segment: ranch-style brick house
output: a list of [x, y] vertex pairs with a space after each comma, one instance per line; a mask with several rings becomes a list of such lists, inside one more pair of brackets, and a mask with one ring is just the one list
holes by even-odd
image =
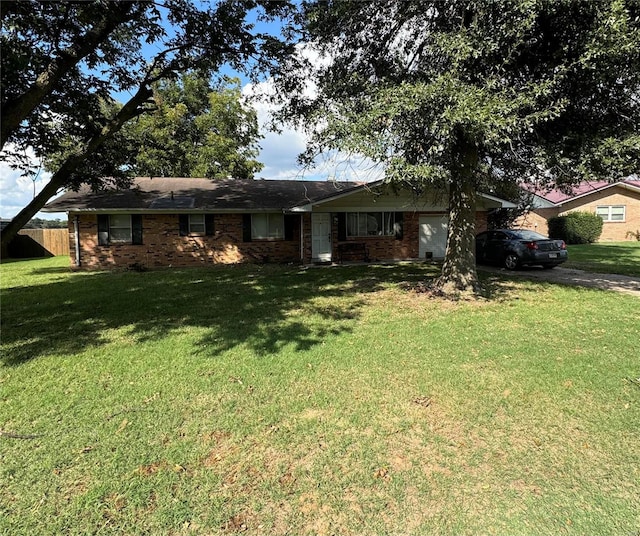
[[603, 219], [603, 228], [599, 241], [615, 241], [636, 240], [640, 229], [640, 179], [633, 177], [617, 182], [595, 181], [581, 183], [569, 192], [556, 189], [534, 191], [531, 211], [516, 222], [516, 226], [536, 230], [544, 235], [548, 234], [548, 218], [565, 215], [572, 211], [581, 211], [595, 213]]
[[[447, 234], [447, 199], [434, 192], [419, 196], [408, 190], [395, 190], [380, 181], [371, 183], [324, 181], [264, 180], [232, 180], [216, 181], [199, 178], [155, 178], [135, 178], [132, 189], [93, 192], [87, 187], [67, 192], [47, 205], [44, 211], [68, 213], [71, 260], [74, 267], [87, 269], [176, 267], [224, 263], [258, 262], [297, 263], [398, 260], [440, 258], [444, 256]], [[487, 194], [479, 194], [476, 221], [477, 232], [486, 229], [487, 210], [515, 205]]]

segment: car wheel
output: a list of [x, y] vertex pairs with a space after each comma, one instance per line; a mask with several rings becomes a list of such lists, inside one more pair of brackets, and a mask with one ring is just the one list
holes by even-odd
[[514, 270], [518, 267], [519, 263], [519, 259], [517, 255], [513, 253], [507, 253], [504, 259], [504, 267], [510, 270]]

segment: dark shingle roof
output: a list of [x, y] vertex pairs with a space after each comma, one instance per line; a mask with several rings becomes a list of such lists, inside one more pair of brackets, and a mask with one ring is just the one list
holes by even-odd
[[245, 180], [233, 179], [221, 181], [199, 178], [156, 178], [142, 177], [135, 179], [131, 189], [123, 190], [109, 190], [93, 192], [86, 186], [81, 188], [78, 192], [70, 191], [46, 205], [44, 210], [50, 212], [73, 211], [132, 210], [148, 210], [162, 212], [184, 210], [219, 211], [247, 211], [288, 210], [360, 188], [361, 184], [350, 182], [271, 180]]

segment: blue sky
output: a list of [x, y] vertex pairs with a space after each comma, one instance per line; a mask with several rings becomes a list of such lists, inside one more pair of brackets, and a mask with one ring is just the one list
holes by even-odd
[[[330, 176], [345, 180], [351, 177], [352, 171], [349, 166], [334, 166], [331, 160], [323, 162], [317, 169], [304, 171], [299, 168], [296, 162], [297, 155], [305, 149], [305, 137], [303, 133], [286, 127], [279, 133], [269, 132], [266, 126], [271, 108], [265, 103], [258, 103], [255, 105], [264, 138], [260, 141], [261, 151], [259, 159], [264, 165], [264, 169], [256, 176], [267, 179], [284, 179], [325, 180]], [[0, 161], [0, 217], [11, 218], [30, 202], [34, 195], [34, 191], [39, 192], [48, 181], [49, 175], [45, 172], [40, 173], [35, 182], [27, 177], [22, 177], [19, 171], [12, 170], [6, 163]], [[226, 73], [241, 78], [243, 85], [243, 94], [250, 95], [253, 89], [247, 79], [227, 68]], [[280, 27], [272, 23], [256, 22], [256, 28], [260, 31], [278, 32]], [[65, 219], [67, 214], [58, 214], [38, 213], [37, 217], [51, 219], [58, 218]], [[263, 80], [263, 88], [269, 86], [269, 80]], [[127, 98], [125, 94], [115, 96], [121, 100]]]

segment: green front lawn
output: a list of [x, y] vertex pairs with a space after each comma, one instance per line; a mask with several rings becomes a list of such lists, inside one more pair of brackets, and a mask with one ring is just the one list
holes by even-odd
[[640, 242], [636, 241], [627, 241], [629, 242], [584, 244], [568, 246], [569, 259], [562, 267], [572, 268], [601, 273], [611, 273], [632, 276], [640, 276]]
[[541, 534], [634, 535], [640, 526], [640, 387], [631, 380], [640, 377], [639, 298], [602, 291], [508, 279], [504, 274], [487, 274], [492, 298], [476, 302], [447, 302], [409, 291], [410, 284], [435, 275], [432, 266], [418, 265], [301, 269], [297, 267], [245, 266], [135, 273], [70, 273], [66, 258], [1, 264], [2, 334], [0, 391], [0, 534], [270, 534], [410, 535]]

